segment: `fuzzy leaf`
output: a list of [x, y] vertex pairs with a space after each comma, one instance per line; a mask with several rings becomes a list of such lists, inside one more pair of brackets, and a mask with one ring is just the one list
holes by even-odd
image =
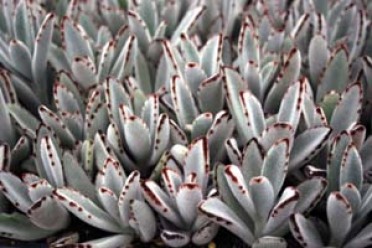
[[362, 201], [361, 195], [357, 187], [351, 183], [345, 183], [341, 188], [340, 192], [347, 200], [350, 204], [354, 215], [356, 215], [358, 212], [361, 205]]
[[258, 143], [257, 139], [254, 138], [250, 140], [246, 146], [243, 151], [242, 166], [242, 172], [246, 182], [250, 182], [251, 178], [256, 177], [261, 175], [262, 168], [263, 162], [263, 151], [264, 153], [262, 146]]
[[175, 198], [178, 210], [182, 218], [186, 224], [186, 226], [190, 227], [195, 221], [198, 213], [197, 212], [197, 207], [198, 205], [201, 201], [203, 197], [201, 189], [198, 184], [192, 183], [185, 183], [181, 185], [180, 186], [176, 195]]
[[119, 197], [118, 206], [120, 217], [120, 221], [122, 226], [127, 227], [129, 226], [130, 212], [130, 202], [135, 199], [138, 199], [138, 195], [141, 189], [140, 188], [140, 173], [137, 171], [133, 171], [127, 178], [121, 192]]
[[290, 154], [290, 160], [289, 169], [291, 170], [296, 169], [311, 160], [324, 146], [329, 137], [331, 130], [329, 127], [313, 127], [315, 128], [310, 128], [306, 130], [295, 138], [294, 142], [293, 147]]
[[284, 64], [277, 80], [273, 86], [270, 90], [265, 101], [264, 108], [265, 112], [271, 113], [275, 113], [279, 108], [279, 104], [286, 91], [290, 84], [296, 82], [300, 74], [301, 64], [301, 56], [299, 50], [294, 48], [289, 52], [288, 57]]
[[291, 125], [294, 130], [296, 130], [299, 122], [301, 113], [303, 108], [303, 104], [304, 100], [306, 87], [305, 80], [301, 80], [289, 87], [282, 100], [280, 106], [279, 111], [277, 117], [277, 122], [288, 123]]
[[58, 188], [64, 186], [64, 180], [61, 161], [57, 152], [55, 145], [51, 139], [47, 136], [41, 139], [40, 148], [39, 147], [40, 156], [42, 164], [39, 166], [42, 166], [44, 171], [46, 172], [47, 179], [53, 186]]
[[305, 247], [305, 246], [311, 248], [323, 247], [325, 245], [323, 245], [321, 237], [316, 227], [311, 221], [306, 219], [302, 214], [296, 213], [291, 219], [290, 224], [290, 228], [293, 235], [300, 244]]
[[[47, 73], [47, 66], [48, 54], [52, 39], [52, 35], [54, 30], [54, 14], [50, 13], [45, 17], [37, 34], [35, 44], [34, 51], [32, 57], [32, 74], [34, 82], [35, 82], [46, 87], [47, 79], [46, 77]], [[47, 90], [45, 89], [41, 88], [42, 91]], [[40, 92], [43, 93], [45, 92]]]
[[345, 238], [351, 227], [352, 211], [351, 206], [347, 199], [338, 192], [332, 192], [327, 201], [327, 216], [328, 222], [330, 226], [332, 237], [331, 241], [331, 245], [336, 245], [338, 246], [342, 244]]
[[247, 91], [245, 92], [240, 94], [240, 101], [243, 107], [243, 110], [246, 121], [247, 128], [252, 130], [253, 137], [257, 137], [262, 133], [266, 126], [265, 121], [264, 114], [261, 105], [259, 101], [251, 92]]
[[282, 139], [275, 143], [268, 151], [264, 159], [262, 167], [262, 175], [268, 178], [272, 185], [274, 190], [275, 197], [281, 189], [283, 183], [288, 170], [289, 150], [289, 139]]
[[71, 187], [79, 191], [86, 196], [92, 200], [96, 199], [95, 198], [95, 190], [94, 186], [91, 182], [86, 173], [83, 169], [78, 163], [73, 155], [69, 153], [64, 153], [63, 158], [63, 168], [66, 181], [66, 184]]
[[8, 172], [1, 171], [0, 174], [1, 189], [3, 194], [10, 200], [10, 202], [23, 212], [27, 212], [28, 208], [30, 207], [32, 203], [30, 198], [29, 197], [27, 187], [19, 178]]
[[144, 197], [153, 209], [166, 219], [172, 222], [172, 223], [180, 228], [183, 226], [182, 220], [180, 218], [179, 214], [172, 208], [172, 204], [168, 195], [165, 194], [165, 193], [155, 182], [151, 181], [145, 181], [142, 185]]
[[133, 218], [134, 225], [132, 225], [140, 237], [143, 242], [147, 242], [151, 241], [154, 237], [157, 229], [155, 216], [151, 208], [144, 202], [136, 200], [132, 200], [130, 204], [131, 214]]
[[141, 119], [133, 115], [125, 119], [124, 118], [123, 128], [125, 136], [124, 136], [126, 143], [128, 146], [129, 150], [135, 159], [135, 160], [139, 162], [147, 160], [149, 155], [151, 151], [151, 142], [150, 138], [149, 129]]
[[343, 154], [340, 173], [340, 187], [346, 183], [351, 183], [356, 186], [358, 190], [361, 190], [363, 179], [363, 168], [361, 159], [359, 154], [355, 146], [353, 145], [349, 145], [345, 150]]
[[295, 208], [295, 212], [302, 213], [306, 212], [307, 213], [311, 211], [322, 198], [324, 194], [327, 187], [327, 182], [324, 178], [320, 177], [314, 177], [301, 183], [296, 187], [299, 193], [299, 198], [298, 203], [297, 203]]
[[33, 203], [33, 204], [38, 201], [42, 198], [44, 197], [48, 197], [52, 195], [54, 189], [49, 182], [45, 179], [37, 179], [37, 180], [33, 182], [29, 182], [27, 186], [28, 188], [28, 192], [29, 196]]
[[[33, 203], [28, 210], [27, 213], [28, 216], [33, 223], [39, 227], [48, 230], [52, 230], [57, 231], [67, 227], [70, 219], [67, 210], [50, 196], [46, 196], [41, 198], [37, 201]], [[53, 218], [50, 217], [53, 216]]]
[[21, 74], [27, 78], [32, 78], [31, 65], [31, 56], [30, 52], [28, 48], [22, 41], [12, 40], [9, 46], [9, 52], [12, 62], [12, 63], [16, 70], [20, 72]]
[[242, 79], [238, 73], [232, 69], [228, 68], [224, 68], [224, 73], [225, 77], [224, 86], [226, 93], [227, 102], [232, 116], [234, 119], [237, 127], [236, 127], [239, 134], [244, 140], [246, 142], [251, 139], [253, 135], [250, 129], [247, 128], [246, 123], [244, 117], [243, 107], [240, 102], [239, 97], [241, 92], [246, 90], [246, 86], [244, 84]]
[[36, 136], [35, 130], [38, 128], [40, 122], [29, 112], [25, 109], [15, 104], [10, 104], [9, 106], [8, 104], [8, 109], [11, 115], [15, 120], [20, 127], [25, 131], [26, 135], [30, 137], [31, 138], [35, 138]]
[[213, 121], [213, 117], [212, 114], [207, 112], [207, 113], [200, 114], [200, 115], [196, 117], [192, 124], [191, 136], [192, 140], [193, 140], [206, 134], [211, 127]]
[[339, 190], [340, 184], [340, 173], [343, 155], [348, 146], [351, 142], [351, 138], [349, 136], [346, 132], [343, 132], [337, 136], [336, 137], [331, 145], [330, 152], [327, 163], [327, 179], [329, 184], [328, 187], [328, 192], [333, 192], [331, 191]]
[[187, 33], [189, 29], [193, 26], [196, 21], [201, 15], [204, 11], [205, 9], [206, 8], [202, 6], [198, 6], [192, 10], [188, 11], [178, 25], [176, 30], [173, 32], [171, 40], [172, 44], [177, 45], [179, 41], [181, 33]]
[[153, 163], [159, 162], [158, 161], [165, 150], [169, 144], [170, 138], [170, 125], [168, 116], [165, 114], [161, 114], [158, 119], [156, 123], [155, 136], [154, 134], [152, 153], [150, 160], [150, 164], [155, 164]]
[[229, 165], [225, 167], [224, 174], [227, 182], [232, 193], [236, 199], [250, 216], [253, 218], [256, 214], [254, 205], [247, 187], [246, 181], [245, 181], [240, 169], [235, 165]]
[[8, 108], [7, 109], [6, 104], [2, 90], [0, 88], [0, 106], [4, 106], [2, 107], [0, 109], [0, 140], [6, 142], [10, 145], [14, 145], [16, 140], [14, 127], [13, 129]]
[[309, 63], [310, 77], [312, 85], [314, 88], [318, 86], [320, 82], [320, 78], [321, 74], [325, 67], [328, 59], [329, 54], [327, 46], [327, 42], [319, 33], [312, 38], [310, 42], [308, 55], [309, 57]]
[[80, 193], [71, 189], [67, 188], [59, 188], [55, 193], [56, 199], [67, 208], [70, 212], [83, 221], [93, 226], [103, 230], [115, 233], [120, 233], [121, 229], [116, 223], [114, 219], [106, 213], [88, 198], [84, 196]]
[[195, 102], [193, 98], [189, 89], [183, 80], [178, 76], [173, 76], [171, 82], [171, 92], [172, 100], [175, 110], [177, 118], [181, 128], [185, 128], [187, 124], [191, 124], [193, 120], [194, 120], [198, 113]]
[[190, 242], [190, 238], [188, 234], [186, 233], [175, 231], [167, 230], [163, 230], [160, 235], [161, 238], [165, 244], [171, 247], [182, 247], [186, 245]]
[[96, 248], [115, 247], [126, 246], [130, 245], [133, 239], [132, 235], [125, 234], [122, 234], [118, 235], [114, 235], [106, 237], [93, 240], [87, 241], [83, 243], [74, 244], [73, 247], [78, 248], [87, 248], [92, 247]]
[[362, 247], [366, 247], [370, 245], [371, 245], [372, 231], [372, 224], [370, 223], [365, 227], [355, 236], [347, 243], [343, 246], [346, 248], [351, 248], [359, 246]]
[[253, 177], [249, 182], [250, 191], [252, 200], [254, 204], [259, 221], [262, 223], [266, 222], [266, 221], [271, 210], [274, 204], [275, 199], [274, 192], [273, 188], [270, 182], [266, 177], [262, 176], [256, 176], [258, 177]]
[[258, 140], [262, 147], [264, 151], [268, 151], [269, 148], [276, 142], [281, 139], [288, 139], [289, 141], [289, 148], [293, 147], [292, 146], [293, 140], [293, 135], [294, 131], [291, 125], [286, 123], [274, 123], [266, 128], [262, 133], [261, 136]]
[[208, 142], [206, 138], [200, 138], [192, 143], [190, 146], [184, 161], [184, 176], [188, 176], [194, 174], [195, 174], [196, 178], [196, 183], [201, 186], [203, 193], [205, 193], [207, 180], [210, 164]]
[[[200, 66], [200, 65], [194, 62], [188, 62], [185, 66], [185, 72], [184, 70], [185, 78], [185, 79], [193, 95], [197, 93], [199, 86], [200, 88], [201, 83], [207, 79], [207, 76], [203, 70]], [[216, 76], [213, 76], [214, 79], [216, 79]], [[219, 78], [218, 75], [217, 78]]]
[[215, 114], [222, 109], [223, 109], [224, 101], [222, 86], [222, 82], [219, 74], [216, 74], [202, 81], [197, 90], [197, 94], [201, 111], [206, 112], [211, 112]]
[[198, 246], [205, 245], [211, 241], [216, 235], [218, 233], [219, 227], [218, 225], [212, 222], [208, 222], [198, 230], [192, 234], [192, 242]]
[[321, 81], [318, 87], [316, 97], [317, 103], [328, 93], [332, 90], [337, 91], [335, 92], [341, 93], [344, 89], [348, 83], [349, 79], [348, 59], [346, 49], [343, 47], [341, 47], [335, 51], [330, 58], [327, 63], [325, 71], [321, 74]]
[[74, 57], [71, 66], [72, 71], [79, 84], [85, 89], [88, 89], [92, 87], [97, 83], [97, 79], [96, 70], [94, 62], [87, 57]]
[[344, 130], [349, 130], [352, 125], [359, 121], [360, 112], [363, 93], [362, 91], [362, 87], [360, 83], [356, 83], [349, 86], [343, 93], [337, 105], [336, 106], [331, 119], [330, 124], [333, 129], [333, 134], [336, 134]]
[[201, 52], [201, 66], [206, 75], [209, 77], [217, 73], [221, 62], [222, 50], [222, 44], [223, 46], [222, 39], [222, 34], [213, 37], [208, 40], [206, 44], [203, 48]]
[[0, 236], [19, 240], [28, 241], [35, 241], [40, 239], [45, 238], [52, 234], [54, 230], [43, 229], [36, 226], [31, 222], [27, 216], [15, 212], [11, 214], [4, 213], [0, 214], [0, 230], [1, 234]]
[[271, 233], [276, 231], [287, 222], [289, 218], [293, 213], [300, 196], [298, 191], [292, 187], [287, 187], [283, 192], [281, 197], [280, 197], [279, 201], [274, 207], [272, 210], [268, 219], [265, 227], [263, 231], [264, 234], [269, 235]]
[[133, 11], [128, 11], [128, 19], [130, 28], [132, 32], [136, 35], [138, 42], [139, 47], [143, 52], [147, 50], [147, 48], [149, 45], [151, 37], [150, 33], [144, 21], [139, 15], [139, 14]]
[[75, 57], [83, 57], [87, 56], [86, 59], [90, 58], [91, 61], [94, 58], [92, 49], [88, 40], [88, 37], [83, 28], [66, 16], [65, 16], [62, 21], [61, 29], [63, 44], [67, 57], [71, 64]]
[[206, 200], [199, 206], [199, 210], [204, 214], [212, 221], [224, 227], [240, 238], [246, 243], [250, 245], [254, 242], [254, 237], [252, 233], [244, 223], [226, 204], [219, 199], [215, 197], [211, 197]]

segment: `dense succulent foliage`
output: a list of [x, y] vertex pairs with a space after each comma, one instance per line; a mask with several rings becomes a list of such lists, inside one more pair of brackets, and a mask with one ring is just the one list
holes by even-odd
[[0, 237], [17, 241], [47, 242], [51, 247], [127, 247], [139, 245], [180, 247], [188, 245], [202, 246], [217, 242], [225, 242], [220, 233], [229, 235], [226, 240], [237, 237], [230, 246], [267, 247], [367, 247], [372, 245], [372, 135], [372, 31], [371, 26], [372, 2], [365, 0], [196, 0], [192, 1], [174, 0], [0, 0]]

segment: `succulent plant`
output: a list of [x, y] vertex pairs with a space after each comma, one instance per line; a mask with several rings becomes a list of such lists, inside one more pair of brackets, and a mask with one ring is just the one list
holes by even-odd
[[[327, 174], [329, 195], [326, 203], [327, 225], [315, 218], [308, 219], [300, 213], [296, 213], [291, 219], [290, 226], [293, 235], [302, 246], [306, 246], [317, 247], [327, 245], [335, 247], [366, 247], [371, 244], [370, 234], [371, 225], [366, 221], [371, 210], [371, 185], [363, 183], [363, 166], [361, 158], [357, 148], [352, 139], [353, 135], [344, 132], [334, 139], [328, 163]], [[337, 156], [338, 152], [342, 155]]]
[[[327, 183], [323, 178], [314, 178], [303, 182], [296, 187], [290, 186], [285, 188], [281, 194], [280, 194], [288, 169], [289, 156], [288, 152], [289, 146], [289, 139], [282, 139], [277, 142], [262, 156], [259, 151], [255, 139], [247, 146], [247, 152], [252, 152], [256, 158], [251, 157], [251, 161], [240, 166], [234, 165], [220, 165], [216, 170], [218, 196], [211, 197], [206, 200], [200, 205], [199, 209], [213, 221], [228, 229], [249, 245], [254, 244], [260, 238], [268, 236], [275, 236], [280, 237], [288, 231], [288, 222], [290, 215], [296, 212], [310, 211], [314, 205], [322, 196], [325, 191]], [[277, 239], [278, 244], [283, 243], [283, 239]], [[272, 237], [267, 238], [272, 242]]]
[[[1, 193], [21, 212], [26, 215], [15, 212], [10, 214], [6, 213], [1, 213], [1, 218], [5, 221], [1, 221], [1, 236], [4, 237], [22, 240], [37, 240], [48, 236], [67, 227], [70, 221], [69, 215], [67, 211], [55, 198], [53, 193], [56, 188], [64, 186], [66, 184], [60, 157], [60, 151], [56, 146], [54, 138], [50, 136], [41, 136], [38, 140], [38, 154], [36, 154], [37, 168], [39, 176], [32, 173], [27, 173], [23, 174], [22, 179], [11, 173], [2, 169], [0, 172]], [[57, 219], [49, 218], [52, 213]], [[7, 162], [3, 160], [3, 165], [7, 165]], [[44, 134], [41, 129], [40, 134]]]
[[[163, 244], [170, 246], [203, 245], [222, 239], [218, 234], [221, 226], [237, 237], [237, 241], [253, 247], [295, 247], [299, 246], [368, 247], [371, 238], [370, 207], [372, 172], [371, 146], [372, 110], [372, 35], [371, 28], [372, 2], [361, 0], [306, 1], [232, 0], [171, 1], [167, 0], [69, 0], [0, 0], [0, 236], [25, 241], [44, 239], [52, 247], [109, 247]], [[75, 230], [69, 222], [82, 224], [84, 230]], [[84, 235], [91, 227], [98, 235]]]
[[144, 197], [152, 208], [159, 214], [162, 225], [160, 235], [165, 244], [174, 247], [181, 247], [186, 245], [191, 242], [197, 245], [203, 245], [209, 243], [214, 237], [219, 229], [217, 225], [198, 213], [198, 206], [201, 201], [206, 198], [208, 193], [210, 174], [209, 176], [210, 168], [209, 150], [207, 138], [203, 137], [195, 140], [188, 148], [181, 145], [176, 145], [171, 148], [170, 153], [166, 160], [165, 165], [161, 173], [163, 189], [157, 185], [154, 181], [149, 180], [145, 181], [142, 185]]
[[[153, 211], [144, 201], [141, 190], [140, 183], [140, 175], [138, 171], [133, 171], [127, 178], [121, 165], [112, 158], [107, 158], [104, 165], [97, 175], [96, 180], [95, 187], [91, 184], [81, 186], [85, 188], [90, 187], [90, 191], [94, 194], [90, 196], [86, 196], [72, 188], [63, 188], [57, 189], [54, 193], [59, 202], [63, 205], [73, 214], [83, 221], [95, 227], [114, 234], [103, 239], [89, 241], [82, 243], [85, 245], [105, 245], [109, 247], [122, 246], [128, 245], [133, 240], [134, 234], [137, 234], [143, 242], [148, 242], [152, 240], [157, 230], [156, 221]], [[74, 157], [70, 157], [71, 163]]]

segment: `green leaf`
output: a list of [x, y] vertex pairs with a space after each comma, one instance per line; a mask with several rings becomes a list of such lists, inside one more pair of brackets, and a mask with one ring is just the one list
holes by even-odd
[[215, 114], [222, 109], [223, 109], [224, 101], [223, 91], [222, 86], [222, 81], [219, 74], [215, 74], [215, 75], [208, 78], [202, 81], [199, 86], [196, 93], [197, 93], [199, 105], [202, 112], [211, 112]]
[[[34, 224], [43, 229], [48, 230], [58, 231], [63, 229], [68, 226], [70, 221], [70, 217], [66, 209], [49, 195], [50, 196], [45, 196], [41, 198], [37, 201], [33, 203], [27, 211], [27, 215]], [[53, 216], [53, 218], [49, 217]]]
[[30, 207], [32, 203], [30, 198], [28, 194], [28, 190], [27, 187], [19, 178], [12, 174], [8, 172], [1, 171], [0, 174], [0, 180], [2, 187], [2, 192], [9, 200], [13, 205], [17, 206], [18, 209], [24, 212], [27, 212], [28, 208]]
[[12, 63], [16, 70], [21, 73], [24, 77], [31, 79], [32, 78], [31, 65], [31, 56], [30, 52], [28, 48], [22, 41], [12, 40], [9, 46], [9, 52]]
[[143, 0], [139, 5], [137, 10], [139, 14], [146, 24], [147, 27], [151, 36], [155, 34], [155, 31], [158, 25], [159, 20], [158, 19], [157, 11], [155, 2], [151, 0]]
[[42, 166], [44, 171], [46, 172], [47, 179], [53, 186], [58, 188], [64, 186], [64, 180], [61, 161], [58, 154], [54, 144], [52, 140], [47, 136], [41, 138], [41, 142], [38, 151], [40, 154], [41, 162], [43, 163], [39, 166]]
[[244, 241], [246, 244], [251, 245], [254, 241], [254, 237], [252, 233], [242, 220], [223, 202], [219, 199], [215, 197], [211, 197], [206, 200], [199, 206], [199, 210], [204, 214], [212, 221], [224, 227]]
[[338, 192], [332, 192], [327, 201], [327, 217], [328, 221], [331, 231], [332, 236], [331, 240], [330, 245], [340, 246], [343, 242], [351, 227], [352, 213], [351, 206], [347, 199]]
[[151, 37], [150, 33], [146, 25], [145, 21], [141, 18], [139, 14], [133, 11], [128, 11], [128, 19], [131, 30], [136, 36], [138, 41], [138, 45], [141, 51], [143, 52], [147, 51], [147, 49], [150, 43]]
[[88, 58], [93, 61], [94, 59], [93, 51], [88, 40], [88, 37], [83, 28], [66, 16], [64, 16], [62, 22], [61, 29], [63, 46], [65, 50], [68, 60], [70, 63], [77, 57], [85, 57], [88, 61]]
[[307, 129], [296, 137], [294, 141], [293, 147], [290, 154], [290, 160], [289, 169], [292, 170], [299, 168], [304, 164], [311, 160], [321, 149], [325, 146], [331, 132], [331, 130], [329, 127], [325, 127], [319, 126], [321, 127], [316, 127]]
[[361, 190], [363, 179], [363, 168], [361, 159], [359, 154], [355, 146], [353, 145], [349, 145], [345, 150], [343, 154], [342, 159], [340, 174], [340, 187], [347, 183], [350, 183], [356, 186], [358, 190]]
[[288, 168], [289, 152], [289, 139], [283, 139], [276, 142], [268, 151], [264, 159], [262, 167], [262, 172], [260, 173], [264, 176], [268, 178], [272, 185], [274, 190], [275, 196], [279, 193], [284, 182], [285, 177], [287, 173]]
[[282, 99], [277, 117], [277, 122], [289, 123], [295, 131], [297, 128], [298, 124], [300, 120], [300, 116], [303, 109], [305, 94], [306, 88], [306, 84], [305, 80], [301, 80], [290, 86]]
[[123, 126], [124, 134], [124, 138], [130, 152], [134, 158], [138, 162], [142, 162], [148, 160], [151, 150], [151, 143], [149, 130], [145, 123], [138, 117], [134, 115], [124, 119]]
[[78, 163], [75, 157], [70, 153], [65, 152], [63, 156], [63, 169], [67, 186], [74, 188], [74, 189], [79, 191], [84, 195], [91, 199], [91, 200], [96, 201], [96, 193], [94, 185], [92, 183], [84, 170]]
[[6, 104], [2, 90], [0, 88], [0, 106], [2, 106], [0, 109], [0, 140], [6, 142], [11, 146], [15, 145], [16, 140], [15, 131], [12, 125], [10, 117], [8, 107], [7, 109]]
[[280, 196], [279, 202], [275, 205], [270, 214], [262, 234], [269, 235], [273, 233], [276, 232], [284, 226], [285, 226], [289, 218], [294, 212], [295, 207], [299, 199], [299, 192], [295, 188], [291, 187], [287, 187], [283, 192], [281, 198]]
[[354, 83], [347, 88], [342, 94], [340, 100], [336, 106], [331, 119], [330, 124], [333, 130], [333, 134], [336, 134], [344, 130], [349, 130], [353, 124], [357, 123], [359, 120], [363, 95], [361, 83]]
[[202, 201], [203, 197], [202, 190], [200, 186], [196, 183], [184, 183], [179, 186], [178, 191], [176, 194], [175, 199], [176, 205], [181, 216], [187, 227], [191, 227], [192, 225], [195, 221], [197, 217], [198, 213], [197, 208], [199, 203]]
[[242, 166], [242, 172], [246, 182], [250, 182], [250, 180], [254, 177], [260, 176], [261, 174], [263, 163], [263, 152], [264, 152], [262, 147], [258, 142], [256, 138], [254, 138], [250, 140], [246, 146], [243, 151]]
[[324, 247], [321, 237], [316, 227], [311, 221], [306, 219], [302, 214], [298, 213], [296, 213], [291, 219], [290, 224], [290, 228], [293, 235], [299, 243], [300, 244], [305, 247], [305, 246], [311, 248]]
[[273, 86], [270, 90], [265, 101], [264, 108], [265, 112], [271, 113], [275, 113], [279, 108], [280, 101], [283, 97], [289, 86], [293, 83], [297, 81], [300, 74], [301, 64], [301, 58], [300, 51], [295, 48], [290, 51], [286, 60], [282, 68], [277, 80]]
[[232, 116], [233, 117], [237, 127], [236, 127], [239, 134], [243, 140], [244, 144], [253, 137], [253, 135], [247, 127], [244, 118], [243, 106], [241, 104], [239, 99], [240, 93], [246, 90], [246, 87], [240, 75], [234, 70], [230, 68], [224, 67], [224, 73], [225, 77], [224, 84], [228, 106]]
[[187, 33], [201, 15], [204, 12], [205, 8], [204, 6], [199, 6], [189, 11], [188, 11], [184, 17], [182, 19], [178, 25], [176, 30], [174, 30], [171, 38], [171, 42], [173, 45], [177, 45], [179, 43], [181, 34], [183, 33]]
[[83, 89], [87, 90], [92, 87], [98, 83], [97, 73], [94, 62], [87, 57], [81, 57], [75, 56], [72, 62], [71, 66], [72, 72], [74, 76], [79, 84]]
[[4, 213], [0, 214], [0, 232], [2, 237], [9, 238], [26, 241], [33, 241], [45, 238], [51, 235], [55, 231], [48, 229], [43, 229], [36, 226], [31, 222], [27, 216], [15, 212], [11, 214]]
[[25, 109], [15, 104], [10, 104], [7, 106], [8, 110], [11, 115], [15, 120], [20, 127], [25, 131], [26, 135], [30, 137], [31, 138], [36, 138], [36, 134], [35, 131], [38, 127], [40, 122], [29, 112]]
[[185, 129], [187, 125], [193, 122], [198, 113], [195, 102], [188, 87], [181, 77], [176, 75], [172, 77], [171, 84], [171, 95], [177, 118], [181, 128]]
[[137, 200], [135, 200], [130, 203], [131, 214], [134, 218], [132, 219], [134, 223], [130, 225], [132, 226], [131, 227], [135, 229], [138, 234], [139, 234], [141, 241], [146, 242], [147, 242], [151, 241], [154, 237], [157, 229], [155, 216], [152, 210], [145, 202]]
[[309, 66], [311, 83], [314, 89], [317, 88], [320, 82], [320, 77], [327, 63], [329, 55], [327, 44], [327, 42], [324, 37], [319, 34], [318, 34], [313, 37], [312, 38], [310, 42], [308, 54], [309, 58]]
[[116, 247], [127, 246], [131, 244], [133, 239], [133, 236], [128, 234], [122, 234], [118, 235], [114, 235], [97, 239], [92, 240], [81, 243], [75, 244], [73, 244], [82, 247], [92, 247], [99, 248], [112, 247]]
[[245, 181], [242, 173], [238, 166], [234, 165], [227, 165], [224, 170], [224, 174], [228, 185], [232, 193], [236, 199], [241, 205], [250, 217], [254, 219], [256, 214], [255, 206], [253, 202], [247, 186], [247, 182]]
[[346, 86], [349, 81], [349, 69], [348, 58], [346, 50], [342, 45], [341, 47], [334, 51], [331, 56], [327, 63], [326, 69], [325, 70], [320, 77], [320, 83], [317, 90], [316, 99], [318, 103], [327, 93], [328, 93], [332, 90], [336, 91], [336, 92], [340, 93], [344, 90]]
[[[274, 205], [275, 200], [274, 191], [272, 186], [270, 182], [266, 177], [262, 176], [258, 176], [252, 178], [249, 182], [250, 193], [257, 215], [261, 227], [266, 222], [270, 212]], [[258, 231], [261, 232], [261, 230]]]
[[52, 37], [54, 29], [54, 14], [52, 13], [46, 16], [37, 34], [35, 42], [35, 46], [34, 51], [32, 57], [32, 77], [35, 82], [40, 85], [40, 94], [44, 94], [47, 89], [47, 69], [48, 55], [52, 40]]
[[14, 21], [13, 25], [16, 38], [24, 43], [28, 46], [31, 52], [33, 49], [35, 34], [35, 32], [33, 24], [34, 24], [31, 12], [31, 8], [30, 3], [24, 0], [22, 0], [17, 4], [16, 8], [11, 10], [11, 13], [14, 13]]
[[207, 42], [201, 51], [201, 66], [207, 76], [209, 77], [217, 73], [218, 73], [220, 64], [221, 64], [222, 51], [223, 39], [222, 34], [218, 35], [216, 35], [208, 40]]
[[113, 218], [106, 213], [93, 202], [88, 198], [77, 191], [67, 188], [61, 188], [56, 190], [55, 195], [56, 199], [67, 208], [70, 212], [83, 221], [97, 228], [110, 232], [119, 233], [123, 230], [118, 226]]
[[309, 213], [316, 205], [322, 198], [324, 194], [328, 184], [327, 182], [324, 178], [320, 177], [314, 177], [310, 179], [305, 181], [304, 181], [297, 186], [296, 189], [298, 190], [299, 194], [299, 200], [295, 208], [295, 212], [302, 213], [307, 212], [305, 213]]

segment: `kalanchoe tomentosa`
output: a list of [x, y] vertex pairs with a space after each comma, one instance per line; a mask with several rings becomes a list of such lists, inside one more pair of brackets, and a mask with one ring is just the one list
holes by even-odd
[[[146, 242], [150, 246], [157, 242], [176, 247], [192, 244], [203, 245], [222, 239], [217, 234], [221, 225], [252, 247], [321, 246], [349, 247], [369, 245], [371, 226], [370, 220], [371, 179], [372, 61], [371, 2], [364, 0], [276, 0], [202, 0], [198, 1], [150, 0], [0, 0], [0, 236], [21, 240], [35, 240], [47, 238], [50, 246], [106, 247], [129, 246]], [[84, 238], [85, 231], [70, 233], [76, 222], [85, 227], [97, 229], [98, 236]]]

